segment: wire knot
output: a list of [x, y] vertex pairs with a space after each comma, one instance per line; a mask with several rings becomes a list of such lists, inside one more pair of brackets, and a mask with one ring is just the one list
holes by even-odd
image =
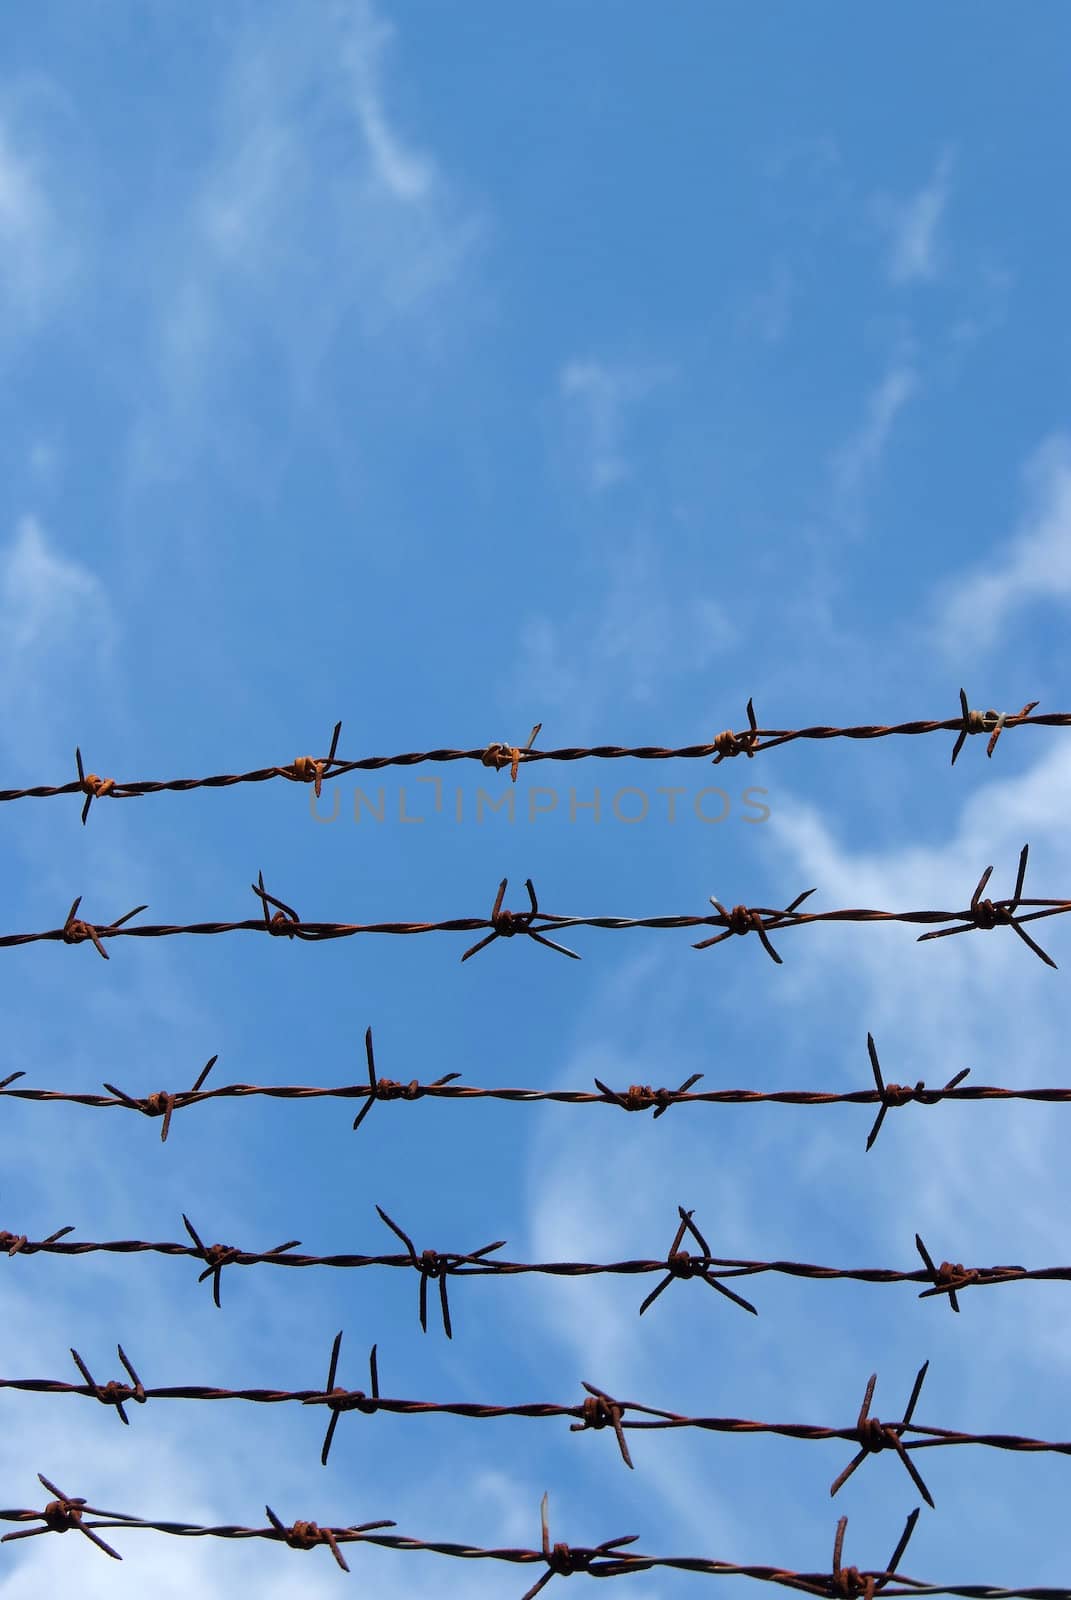
[[538, 722], [533, 728], [525, 746], [519, 747], [511, 746], [504, 742], [496, 742], [489, 744], [480, 758], [482, 765], [500, 770], [508, 766], [511, 774], [511, 782], [516, 783], [519, 764], [528, 753], [542, 725]]
[[749, 699], [747, 709], [749, 728], [738, 733], [731, 730], [725, 730], [717, 735], [712, 743], [716, 753], [712, 764], [719, 764], [722, 760], [732, 758], [742, 753], [750, 759], [756, 752], [758, 732], [753, 705], [753, 701]]
[[674, 1250], [668, 1255], [666, 1263], [667, 1270], [674, 1278], [689, 1279], [706, 1270], [703, 1257], [696, 1257], [684, 1250]]
[[832, 1574], [829, 1584], [829, 1594], [841, 1600], [855, 1600], [859, 1596], [865, 1596], [865, 1600], [873, 1600], [875, 1581], [873, 1575], [863, 1575], [856, 1566], [841, 1568]]
[[367, 1415], [375, 1414], [378, 1409], [378, 1399], [368, 1397], [364, 1391], [348, 1391], [338, 1387], [326, 1392], [331, 1411], [338, 1413], [355, 1410]]
[[1002, 902], [995, 902], [988, 898], [981, 898], [973, 901], [970, 910], [971, 919], [977, 928], [988, 931], [999, 925], [1006, 925], [1013, 920], [1011, 913]]
[[1027, 717], [1040, 702], [1028, 702], [1019, 713], [1002, 713], [990, 708], [984, 712], [968, 707], [965, 691], [961, 688], [959, 692], [962, 716], [960, 728], [952, 754], [953, 766], [968, 736], [983, 733], [990, 735], [986, 753], [991, 758], [1002, 730], [1009, 720], [1016, 721]]
[[167, 1115], [169, 1110], [173, 1110], [177, 1096], [170, 1092], [161, 1090], [152, 1093], [145, 1097], [142, 1108], [145, 1114], [151, 1116], [162, 1116]]
[[315, 759], [309, 756], [298, 756], [290, 767], [276, 769], [281, 775], [292, 781], [301, 782], [313, 782], [315, 786], [315, 795], [319, 800], [325, 770], [334, 763], [338, 740], [341, 728], [341, 721], [335, 726], [328, 756], [323, 759]]
[[411, 1101], [416, 1100], [424, 1094], [424, 1087], [415, 1079], [406, 1084], [383, 1077], [378, 1077], [375, 1088], [375, 1097], [385, 1100], [405, 1099]]
[[755, 733], [748, 731], [738, 734], [729, 729], [717, 734], [713, 742], [716, 752], [715, 763], [744, 754], [749, 758], [754, 758]]
[[48, 1503], [41, 1514], [42, 1519], [51, 1532], [64, 1533], [80, 1527], [84, 1500], [57, 1499]]
[[82, 777], [79, 785], [82, 792], [93, 798], [99, 798], [113, 792], [115, 788], [115, 780], [110, 778], [102, 778], [92, 772]]
[[441, 1255], [433, 1249], [426, 1249], [421, 1252], [418, 1262], [419, 1271], [427, 1278], [436, 1279], [445, 1276], [450, 1270], [449, 1255]]
[[618, 1431], [622, 1417], [622, 1407], [602, 1394], [593, 1394], [586, 1397], [582, 1404], [581, 1430], [588, 1429], [598, 1430], [609, 1426]]
[[314, 783], [316, 798], [320, 797], [326, 761], [304, 756], [295, 759], [290, 769], [283, 769], [283, 775], [293, 781]]
[[630, 1085], [625, 1095], [620, 1097], [620, 1102], [627, 1111], [636, 1111], [645, 1110], [656, 1104], [667, 1104], [668, 1091], [663, 1089], [655, 1091], [650, 1085], [635, 1085]]
[[741, 904], [733, 907], [728, 915], [728, 931], [738, 935], [744, 935], [753, 929], [762, 930], [762, 924], [761, 919], [756, 912]]
[[492, 931], [463, 954], [460, 960], [465, 961], [499, 937], [509, 938], [519, 933], [527, 934], [538, 943], [542, 944], [574, 959], [579, 959], [575, 953], [547, 938], [532, 926], [534, 920], [539, 914], [538, 902], [531, 878], [525, 881], [531, 908], [523, 912], [512, 912], [503, 906], [503, 901], [508, 879], [502, 879], [499, 885], [488, 921]]
[[560, 1576], [568, 1576], [588, 1571], [596, 1552], [581, 1550], [574, 1550], [564, 1543], [555, 1543], [545, 1558], [548, 1567], [553, 1574]]
[[9, 1257], [13, 1257], [27, 1245], [29, 1238], [25, 1235], [16, 1235], [6, 1230], [0, 1230], [0, 1249], [5, 1249]]
[[236, 1247], [231, 1247], [220, 1243], [216, 1243], [205, 1248], [203, 1254], [207, 1265], [214, 1270], [232, 1262], [239, 1256], [240, 1250]]
[[981, 1275], [980, 1269], [967, 1269], [960, 1263], [951, 1263], [943, 1260], [936, 1270], [936, 1280], [938, 1285], [943, 1288], [948, 1287], [958, 1289], [977, 1282]]
[[882, 1423], [875, 1417], [867, 1416], [859, 1425], [856, 1431], [859, 1444], [862, 1450], [867, 1453], [877, 1453], [886, 1448], [896, 1448], [899, 1441], [895, 1430], [888, 1425]]
[[328, 1542], [323, 1532], [315, 1521], [304, 1521], [298, 1520], [289, 1528], [285, 1530], [285, 1540], [290, 1548], [309, 1550], [320, 1544]]
[[131, 1400], [141, 1404], [147, 1403], [143, 1386], [140, 1382], [135, 1386], [111, 1379], [107, 1384], [94, 1386], [95, 1392], [94, 1397], [103, 1404], [121, 1408], [124, 1403]]

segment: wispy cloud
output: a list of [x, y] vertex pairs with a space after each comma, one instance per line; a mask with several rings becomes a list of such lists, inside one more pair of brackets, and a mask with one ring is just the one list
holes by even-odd
[[745, 305], [742, 316], [743, 325], [767, 344], [775, 344], [785, 336], [791, 320], [792, 304], [799, 290], [795, 275], [785, 262], [780, 262], [773, 269], [765, 286], [751, 295]]
[[159, 408], [137, 437], [134, 457], [141, 475], [165, 476], [175, 471], [175, 439], [223, 447], [222, 436], [205, 425], [205, 393], [257, 349], [281, 355], [289, 385], [282, 403], [321, 406], [324, 364], [336, 356], [340, 342], [375, 341], [404, 329], [433, 345], [443, 337], [440, 297], [470, 262], [485, 232], [484, 218], [459, 198], [431, 155], [412, 148], [389, 114], [388, 54], [395, 35], [365, 0], [353, 0], [296, 19], [288, 7], [257, 9], [254, 26], [231, 29], [216, 101], [217, 143], [175, 231], [173, 221], [156, 219], [143, 243], [156, 259], [166, 258], [164, 239], [172, 239], [175, 270], [163, 277], [154, 307], [161, 390]]
[[4, 120], [0, 119], [0, 339], [23, 333], [37, 322], [57, 289], [62, 285], [70, 265], [71, 243], [59, 225], [55, 207], [35, 161]]
[[1030, 507], [1008, 544], [989, 553], [984, 563], [958, 577], [941, 596], [933, 632], [934, 642], [961, 661], [967, 648], [977, 653], [992, 648], [1001, 630], [1016, 613], [1037, 602], [1071, 602], [1071, 436], [1056, 433], [1044, 441], [1027, 464], [1024, 475]]
[[632, 467], [627, 453], [626, 440], [628, 410], [668, 377], [664, 370], [609, 365], [594, 359], [573, 359], [564, 366], [559, 377], [559, 391], [565, 403], [583, 473], [593, 491], [600, 491], [623, 481], [631, 475]]
[[62, 554], [33, 517], [27, 516], [19, 520], [12, 541], [0, 551], [0, 701], [8, 718], [18, 716], [20, 729], [39, 722], [47, 710], [50, 667], [65, 644], [70, 646], [71, 658], [64, 663], [69, 669], [77, 658], [83, 665], [105, 665], [111, 658], [115, 625], [110, 602], [101, 580], [83, 564]]
[[892, 365], [867, 398], [864, 417], [860, 426], [834, 455], [832, 465], [833, 491], [838, 510], [847, 523], [858, 523], [862, 510], [865, 493], [878, 471], [898, 415], [917, 388], [918, 379], [915, 370], [903, 360]]
[[578, 728], [593, 719], [608, 701], [655, 704], [671, 682], [702, 670], [738, 642], [738, 627], [714, 595], [676, 591], [651, 542], [639, 538], [614, 555], [608, 587], [595, 612], [587, 605], [562, 621], [543, 615], [528, 618], [522, 630], [520, 657], [515, 670], [514, 689], [527, 703], [536, 684], [541, 702], [569, 708], [570, 718]]
[[893, 283], [900, 284], [932, 280], [939, 275], [941, 261], [938, 232], [949, 196], [953, 164], [952, 152], [946, 149], [941, 154], [927, 183], [907, 200], [898, 202], [886, 196], [879, 197], [875, 204], [875, 214], [880, 225], [889, 235], [890, 252], [887, 264], [888, 276]]

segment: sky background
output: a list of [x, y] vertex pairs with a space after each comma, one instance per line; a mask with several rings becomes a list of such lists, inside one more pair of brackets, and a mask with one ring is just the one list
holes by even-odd
[[[0, 785], [66, 782], [75, 764], [122, 781], [235, 772], [324, 753], [339, 717], [342, 757], [508, 741], [684, 745], [742, 725], [749, 695], [765, 727], [954, 716], [962, 683], [973, 707], [1068, 709], [1063, 649], [1071, 582], [1066, 66], [1071, 20], [1065, 6], [632, 5], [39, 3], [0, 24]], [[821, 927], [780, 937], [781, 968], [750, 938], [696, 953], [687, 932], [575, 932], [576, 963], [525, 941], [500, 942], [460, 967], [465, 935], [308, 944], [243, 935], [88, 946], [36, 945], [2, 951], [3, 1061], [32, 1088], [181, 1090], [217, 1052], [211, 1083], [356, 1083], [368, 1024], [385, 1075], [544, 1088], [703, 1080], [700, 1087], [867, 1089], [869, 1028], [890, 1081], [1062, 1084], [1071, 929], [1045, 924], [1054, 973], [1005, 932], [918, 945], [907, 927]], [[295, 1236], [309, 1252], [392, 1250], [377, 1202], [424, 1246], [463, 1251], [502, 1237], [513, 1260], [662, 1256], [684, 1203], [719, 1254], [914, 1269], [916, 1229], [938, 1260], [1044, 1266], [1069, 1260], [1065, 1107], [965, 1103], [894, 1111], [866, 1156], [872, 1108], [687, 1107], [654, 1121], [604, 1108], [429, 1102], [376, 1106], [357, 1135], [347, 1102], [222, 1101], [176, 1114], [171, 1133], [129, 1113], [3, 1101], [0, 1224], [17, 1233], [183, 1240], [182, 1210], [205, 1237], [260, 1250]], [[4, 929], [58, 927], [75, 895], [100, 923], [144, 901], [154, 922], [256, 916], [255, 875], [309, 920], [370, 921], [485, 916], [503, 875], [516, 908], [530, 875], [546, 909], [579, 914], [704, 913], [708, 900], [780, 905], [814, 884], [813, 908], [963, 906], [987, 863], [1003, 896], [1030, 841], [1029, 893], [1071, 895], [1067, 733], [1027, 728], [948, 760], [953, 737], [796, 745], [724, 765], [591, 762], [521, 770], [514, 823], [474, 808], [510, 780], [476, 765], [389, 770], [360, 785], [384, 815], [355, 818], [356, 778], [327, 788], [315, 821], [308, 790], [286, 782], [95, 804], [83, 830], [75, 796], [3, 807]], [[1054, 1283], [965, 1292], [960, 1317], [909, 1288], [752, 1279], [753, 1319], [698, 1283], [678, 1283], [640, 1320], [643, 1280], [456, 1282], [453, 1342], [417, 1323], [417, 1280], [406, 1273], [228, 1270], [219, 1311], [189, 1260], [37, 1256], [4, 1262], [0, 1376], [76, 1379], [69, 1346], [106, 1382], [120, 1341], [147, 1384], [322, 1386], [333, 1335], [345, 1329], [339, 1383], [362, 1387], [375, 1341], [384, 1395], [441, 1400], [579, 1402], [582, 1382], [676, 1411], [850, 1427], [872, 1370], [878, 1417], [899, 1417], [921, 1361], [932, 1363], [915, 1420], [949, 1428], [1071, 1438], [1071, 1289]], [[880, 1569], [919, 1497], [895, 1458], [876, 1456], [830, 1501], [851, 1446], [686, 1433], [632, 1434], [633, 1474], [608, 1438], [552, 1422], [343, 1416], [326, 1471], [318, 1463], [325, 1413], [236, 1403], [132, 1406], [130, 1428], [84, 1398], [5, 1394], [0, 1405], [0, 1503], [41, 1507], [39, 1469], [71, 1493], [145, 1517], [263, 1525], [263, 1509], [339, 1525], [391, 1516], [414, 1537], [536, 1546], [544, 1490], [554, 1538], [581, 1545], [636, 1532], [641, 1551], [828, 1570], [837, 1516], [848, 1514], [847, 1562]], [[121, 1567], [77, 1539], [3, 1545], [0, 1596], [264, 1596], [519, 1596], [538, 1571], [352, 1548], [349, 1580], [326, 1552], [120, 1533]], [[916, 1456], [931, 1490], [903, 1569], [924, 1581], [1066, 1584], [1067, 1459], [961, 1448]], [[629, 1580], [643, 1600], [704, 1593], [712, 1580], [656, 1572]], [[723, 822], [700, 821], [694, 796], [716, 782], [729, 799]]]

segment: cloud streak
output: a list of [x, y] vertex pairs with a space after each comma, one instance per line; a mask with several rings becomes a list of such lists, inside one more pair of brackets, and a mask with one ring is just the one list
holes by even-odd
[[962, 659], [965, 648], [977, 654], [994, 647], [1003, 628], [1026, 609], [1041, 602], [1067, 604], [1071, 599], [1071, 436], [1056, 433], [1043, 442], [1027, 464], [1024, 475], [1029, 507], [1012, 538], [985, 561], [950, 584], [938, 602], [938, 615], [933, 627], [934, 642], [947, 655]]
[[884, 197], [877, 202], [877, 218], [890, 237], [890, 249], [887, 270], [890, 281], [897, 285], [931, 281], [939, 276], [941, 261], [938, 232], [948, 202], [953, 166], [952, 152], [945, 150], [940, 155], [929, 181], [905, 202], [898, 203]]

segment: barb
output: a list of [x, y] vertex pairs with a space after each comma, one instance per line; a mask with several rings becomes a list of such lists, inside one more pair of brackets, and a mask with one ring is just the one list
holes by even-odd
[[[447, 1292], [447, 1277], [458, 1272], [459, 1268], [478, 1262], [490, 1253], [503, 1247], [506, 1241], [495, 1241], [465, 1255], [451, 1252], [441, 1253], [427, 1248], [418, 1256], [412, 1240], [377, 1204], [375, 1208], [384, 1222], [406, 1246], [411, 1264], [420, 1273], [419, 1315], [422, 1331], [427, 1332], [427, 1287], [429, 1280], [438, 1280], [443, 1324], [447, 1338], [453, 1339]], [[494, 1269], [498, 1263], [488, 1263], [488, 1270]]]
[[[53, 1531], [62, 1532], [75, 1523], [60, 1519], [70, 1508], [105, 1519], [92, 1526], [156, 1532], [178, 1538], [264, 1539], [299, 1549], [357, 1543], [403, 1552], [419, 1552], [466, 1560], [490, 1560], [520, 1566], [542, 1565], [548, 1569], [540, 1583], [528, 1591], [527, 1600], [557, 1574], [584, 1572], [599, 1579], [655, 1569], [675, 1570], [715, 1577], [742, 1576], [813, 1594], [824, 1600], [870, 1600], [881, 1591], [888, 1599], [939, 1595], [960, 1596], [967, 1600], [1071, 1600], [1071, 1589], [1051, 1587], [1000, 1588], [981, 1584], [928, 1585], [899, 1573], [896, 1569], [905, 1552], [918, 1517], [917, 1508], [909, 1516], [889, 1564], [883, 1571], [843, 1567], [842, 1556], [847, 1518], [838, 1521], [831, 1573], [809, 1573], [782, 1567], [741, 1565], [700, 1557], [651, 1556], [621, 1548], [639, 1538], [635, 1534], [608, 1540], [592, 1548], [550, 1544], [545, 1495], [541, 1507], [542, 1548], [488, 1548], [454, 1542], [424, 1540], [372, 1530], [397, 1526], [389, 1520], [332, 1528], [312, 1523], [296, 1523], [288, 1527], [266, 1507], [270, 1526], [259, 1528], [231, 1525], [210, 1527], [178, 1521], [128, 1517], [98, 1511], [81, 1501], [64, 1501], [58, 1511], [0, 1510], [0, 1521], [43, 1521], [45, 1525], [4, 1535], [1, 1542]], [[117, 1559], [122, 1559], [81, 1521], [78, 1526]], [[42, 1478], [51, 1493], [55, 1488]]]
[[1022, 924], [1071, 912], [1071, 898], [1022, 898], [1028, 845], [1021, 852], [1015, 892], [1011, 899], [994, 902], [980, 897], [993, 869], [985, 869], [967, 909], [960, 911], [931, 910], [895, 911], [854, 908], [805, 913], [797, 908], [816, 890], [805, 891], [783, 909], [738, 905], [729, 910], [713, 899], [717, 912], [706, 916], [672, 915], [644, 917], [570, 916], [540, 912], [531, 879], [526, 881], [531, 909], [514, 913], [501, 906], [507, 881], [502, 879], [489, 918], [460, 918], [437, 922], [333, 923], [301, 921], [294, 909], [266, 892], [262, 873], [253, 888], [263, 905], [263, 918], [182, 925], [123, 926], [145, 906], [138, 907], [107, 927], [98, 927], [73, 919], [81, 899], [76, 899], [63, 927], [35, 933], [0, 935], [0, 948], [45, 941], [75, 943], [90, 937], [104, 956], [103, 939], [209, 935], [247, 931], [318, 941], [368, 934], [413, 935], [440, 932], [482, 932], [486, 935], [464, 953], [463, 962], [497, 939], [521, 934], [577, 960], [576, 953], [546, 937], [546, 933], [579, 926], [616, 931], [639, 928], [663, 930], [713, 927], [724, 930], [694, 946], [702, 950], [731, 936], [755, 931], [774, 963], [782, 961], [770, 942], [769, 933], [823, 923], [884, 923], [943, 925], [919, 936], [919, 942], [964, 932], [1009, 925], [1038, 958], [1054, 969], [1057, 964], [1026, 933]]
[[[678, 1206], [680, 1221], [666, 1260], [667, 1277], [644, 1300], [639, 1308], [641, 1316], [675, 1279], [687, 1279], [698, 1276], [715, 1290], [753, 1314], [757, 1314], [756, 1308], [748, 1301], [737, 1295], [710, 1273], [712, 1258], [709, 1246], [692, 1219], [694, 1212]], [[702, 1254], [699, 1258], [680, 1248], [686, 1231], [692, 1235], [700, 1247]]]
[[353, 1131], [357, 1129], [368, 1114], [376, 1100], [391, 1100], [398, 1099], [415, 1100], [450, 1083], [459, 1077], [460, 1073], [452, 1072], [441, 1076], [425, 1087], [414, 1080], [406, 1084], [382, 1077], [377, 1077], [373, 1052], [372, 1031], [370, 1025], [365, 1032], [365, 1045], [369, 1080], [368, 1099], [353, 1121]]
[[546, 938], [532, 927], [532, 922], [539, 914], [537, 899], [531, 878], [525, 881], [530, 900], [530, 911], [515, 914], [501, 904], [509, 880], [504, 878], [500, 883], [492, 909], [490, 919], [491, 933], [464, 953], [460, 960], [464, 962], [498, 938], [509, 938], [519, 934], [526, 934], [537, 942], [574, 959], [580, 959], [574, 952]]
[[381, 1395], [376, 1344], [369, 1353], [370, 1390], [348, 1390], [335, 1384], [342, 1339], [341, 1329], [333, 1341], [325, 1389], [231, 1388], [189, 1384], [145, 1388], [119, 1345], [119, 1357], [133, 1383], [96, 1384], [76, 1351], [71, 1351], [84, 1383], [38, 1378], [0, 1380], [0, 1390], [90, 1398], [115, 1408], [125, 1423], [124, 1403], [169, 1400], [210, 1402], [231, 1401], [264, 1405], [293, 1404], [328, 1408], [330, 1415], [320, 1453], [321, 1464], [326, 1467], [340, 1416], [353, 1410], [370, 1417], [378, 1412], [411, 1417], [442, 1415], [473, 1421], [521, 1420], [552, 1421], [571, 1419], [569, 1432], [612, 1430], [624, 1465], [634, 1467], [625, 1432], [694, 1430], [732, 1436], [768, 1436], [807, 1442], [837, 1441], [863, 1445], [853, 1462], [835, 1479], [829, 1492], [834, 1496], [868, 1454], [890, 1446], [904, 1460], [910, 1475], [931, 1508], [933, 1501], [907, 1456], [915, 1450], [967, 1445], [1018, 1453], [1071, 1454], [1071, 1442], [1047, 1441], [1020, 1435], [982, 1434], [923, 1426], [912, 1421], [927, 1364], [922, 1367], [902, 1422], [884, 1425], [868, 1415], [875, 1380], [870, 1381], [857, 1422], [841, 1427], [800, 1423], [775, 1423], [735, 1417], [695, 1416], [635, 1401], [612, 1398], [605, 1390], [583, 1381], [586, 1398], [576, 1403], [526, 1402], [522, 1403], [444, 1402]]
[[[666, 1280], [642, 1303], [641, 1314], [675, 1278], [701, 1277], [717, 1291], [755, 1315], [755, 1308], [728, 1289], [723, 1279], [772, 1273], [822, 1281], [844, 1280], [875, 1284], [922, 1283], [932, 1285], [919, 1295], [920, 1299], [948, 1293], [956, 1311], [955, 1291], [970, 1286], [984, 1287], [1013, 1282], [1071, 1281], [1071, 1265], [1029, 1269], [1014, 1264], [966, 1269], [946, 1262], [936, 1269], [916, 1234], [916, 1245], [926, 1264], [925, 1269], [841, 1268], [782, 1260], [769, 1261], [713, 1257], [687, 1212], [678, 1206], [681, 1223], [668, 1256], [603, 1263], [577, 1262], [519, 1262], [486, 1259], [491, 1251], [501, 1249], [506, 1241], [497, 1241], [472, 1252], [417, 1252], [410, 1238], [377, 1206], [380, 1217], [406, 1245], [405, 1254], [383, 1255], [347, 1254], [319, 1255], [292, 1253], [300, 1241], [290, 1241], [261, 1253], [221, 1244], [206, 1247], [184, 1214], [183, 1220], [193, 1244], [130, 1239], [104, 1242], [71, 1241], [62, 1237], [74, 1230], [67, 1226], [39, 1242], [0, 1229], [0, 1249], [10, 1256], [43, 1253], [73, 1257], [98, 1252], [122, 1254], [150, 1253], [198, 1259], [206, 1263], [198, 1281], [213, 1277], [215, 1304], [219, 1305], [219, 1276], [224, 1266], [270, 1265], [287, 1268], [321, 1266], [342, 1269], [378, 1267], [416, 1270], [421, 1277], [421, 1326], [426, 1329], [426, 1290], [429, 1279], [439, 1279], [446, 1334], [451, 1337], [443, 1284], [446, 1277], [542, 1275], [560, 1277], [663, 1275]], [[698, 1240], [703, 1254], [691, 1254], [678, 1248], [687, 1229]]]
[[944, 719], [924, 719], [894, 724], [868, 724], [841, 727], [820, 724], [796, 729], [758, 728], [751, 699], [747, 708], [748, 726], [740, 731], [724, 730], [711, 742], [678, 747], [601, 745], [592, 747], [574, 746], [542, 751], [532, 747], [542, 724], [536, 723], [525, 747], [515, 747], [502, 742], [467, 749], [447, 748], [344, 760], [335, 755], [342, 724], [335, 724], [329, 755], [321, 759], [303, 756], [287, 764], [263, 767], [239, 773], [167, 780], [107, 780], [83, 772], [80, 751], [76, 753], [78, 779], [62, 784], [0, 790], [0, 802], [84, 793], [83, 822], [93, 798], [125, 799], [163, 792], [186, 792], [203, 788], [228, 788], [240, 784], [266, 782], [277, 778], [314, 784], [318, 798], [324, 781], [359, 771], [469, 761], [500, 770], [508, 766], [514, 783], [519, 764], [542, 761], [573, 762], [586, 759], [614, 760], [631, 759], [655, 761], [713, 759], [713, 765], [743, 753], [749, 757], [796, 741], [869, 740], [897, 736], [917, 736], [946, 731], [958, 734], [952, 757], [953, 765], [969, 735], [988, 732], [987, 756], [992, 756], [1001, 731], [1019, 726], [1062, 728], [1071, 727], [1071, 711], [1032, 715], [1039, 701], [1031, 701], [1015, 714], [970, 710], [963, 688], [959, 689], [960, 714]]
[[[867, 1040], [869, 1056], [880, 1102], [880, 1109], [866, 1141], [866, 1149], [868, 1153], [875, 1142], [889, 1108], [902, 1106], [914, 1101], [928, 1105], [934, 1105], [955, 1091], [960, 1082], [968, 1076], [970, 1069], [963, 1069], [951, 1078], [942, 1090], [928, 1092], [920, 1079], [913, 1088], [893, 1083], [886, 1084], [883, 1080], [873, 1037], [868, 1031]], [[964, 1095], [977, 1095], [977, 1090], [962, 1091]]]
[[988, 931], [997, 926], [1010, 926], [1023, 941], [1044, 963], [1055, 969], [1057, 964], [1030, 938], [1021, 925], [1024, 918], [1015, 918], [1014, 913], [1021, 904], [1035, 905], [1039, 902], [1031, 900], [1024, 902], [1022, 896], [1029, 846], [1024, 844], [1020, 856], [1014, 893], [1010, 900], [996, 901], [981, 898], [982, 892], [994, 870], [992, 864], [985, 869], [972, 895], [968, 911], [962, 914], [963, 926], [936, 930], [921, 936], [920, 942], [978, 929]]
[[909, 1428], [929, 1363], [925, 1362], [919, 1371], [902, 1421], [897, 1424], [884, 1424], [868, 1414], [877, 1379], [877, 1374], [872, 1374], [868, 1382], [858, 1417], [857, 1428], [860, 1450], [850, 1463], [834, 1481], [829, 1492], [833, 1497], [868, 1455], [891, 1447], [898, 1454], [908, 1474], [928, 1505], [933, 1509], [934, 1502], [920, 1475], [909, 1458], [902, 1440], [903, 1433]]

